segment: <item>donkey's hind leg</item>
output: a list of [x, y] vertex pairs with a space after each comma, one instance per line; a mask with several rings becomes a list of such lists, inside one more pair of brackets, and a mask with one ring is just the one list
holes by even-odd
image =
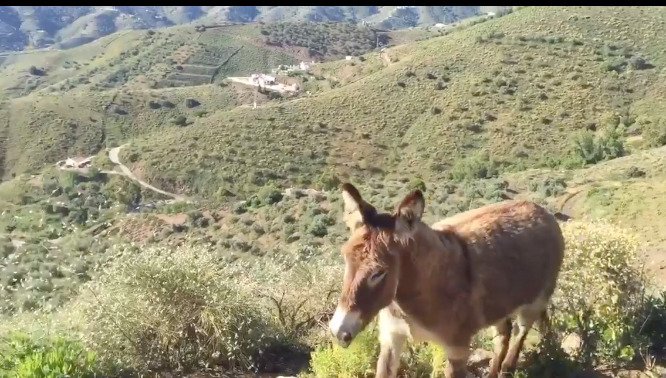
[[508, 349], [511, 336], [512, 326], [511, 318], [505, 318], [496, 323], [493, 327], [495, 334], [493, 338], [494, 348], [494, 355], [490, 363], [490, 369], [487, 378], [497, 378], [499, 374], [502, 362], [503, 362], [507, 354]]
[[506, 356], [502, 364], [501, 369], [502, 373], [511, 373], [515, 370], [523, 345], [528, 333], [536, 321], [541, 319], [545, 310], [548, 302], [540, 299], [535, 302], [521, 307], [520, 307], [516, 313], [516, 323], [518, 330], [517, 334], [512, 339]]

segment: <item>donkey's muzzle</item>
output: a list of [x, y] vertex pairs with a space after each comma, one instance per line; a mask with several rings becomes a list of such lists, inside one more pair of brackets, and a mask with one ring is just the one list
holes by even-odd
[[342, 307], [338, 306], [329, 324], [330, 331], [336, 339], [339, 345], [345, 348], [349, 346], [353, 339], [362, 327], [362, 322], [358, 312], [356, 311], [348, 311]]

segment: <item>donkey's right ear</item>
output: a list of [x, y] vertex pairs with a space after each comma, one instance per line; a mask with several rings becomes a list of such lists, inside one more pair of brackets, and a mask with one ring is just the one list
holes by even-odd
[[351, 231], [353, 231], [364, 224], [369, 222], [376, 213], [375, 207], [363, 200], [358, 190], [351, 183], [344, 183], [341, 187], [344, 204], [344, 209], [343, 220]]

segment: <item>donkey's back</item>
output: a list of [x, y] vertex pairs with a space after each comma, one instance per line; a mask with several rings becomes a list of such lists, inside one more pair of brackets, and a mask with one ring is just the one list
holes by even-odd
[[472, 289], [480, 319], [479, 327], [490, 325], [502, 319], [522, 306], [533, 304], [543, 307], [553, 293], [564, 255], [564, 241], [560, 227], [555, 217], [544, 208], [532, 202], [511, 200], [493, 204], [459, 214], [436, 223], [432, 228], [443, 232], [455, 234], [465, 249], [470, 269]]

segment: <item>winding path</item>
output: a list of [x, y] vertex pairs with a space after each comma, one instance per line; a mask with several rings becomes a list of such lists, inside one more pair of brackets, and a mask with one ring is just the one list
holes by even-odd
[[120, 169], [123, 174], [132, 180], [136, 182], [142, 186], [155, 192], [172, 198], [177, 201], [187, 201], [186, 197], [173, 193], [165, 191], [155, 187], [144, 181], [135, 176], [130, 169], [121, 162], [119, 158], [119, 154], [121, 149], [127, 146], [127, 144], [116, 147], [109, 150], [109, 158], [111, 162], [117, 165]]

